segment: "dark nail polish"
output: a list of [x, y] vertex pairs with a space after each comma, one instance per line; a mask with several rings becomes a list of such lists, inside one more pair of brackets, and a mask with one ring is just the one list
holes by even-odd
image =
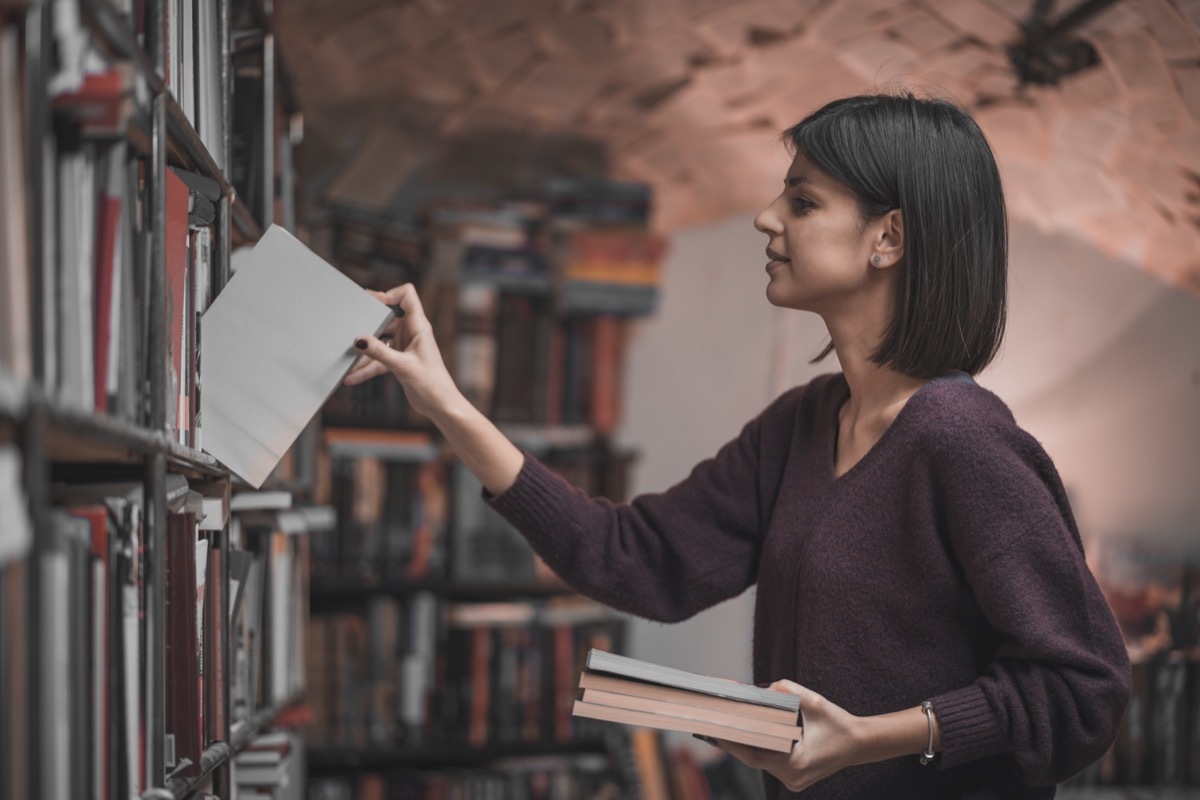
[[389, 306], [394, 316], [398, 318], [405, 316], [405, 312], [400, 305], [393, 305]]
[[367, 340], [360, 338], [355, 340], [355, 347], [360, 350], [366, 350], [368, 345]]

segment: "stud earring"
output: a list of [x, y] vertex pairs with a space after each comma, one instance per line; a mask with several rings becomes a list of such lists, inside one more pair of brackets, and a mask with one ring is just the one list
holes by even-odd
[[881, 256], [877, 254], [872, 259], [873, 263], [877, 266], [881, 263]]

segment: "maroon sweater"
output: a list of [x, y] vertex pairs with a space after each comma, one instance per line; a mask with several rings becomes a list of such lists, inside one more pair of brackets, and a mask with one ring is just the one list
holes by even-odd
[[[916, 756], [849, 768], [804, 791], [803, 798], [1051, 798], [1056, 784], [1097, 759], [1114, 740], [1130, 690], [1129, 664], [1116, 624], [1083, 558], [1079, 535], [1060, 480], [1044, 449], [1018, 426], [1002, 401], [961, 374], [928, 383], [911, 398], [877, 444], [846, 474], [834, 477], [838, 411], [850, 395], [840, 373], [784, 393], [717, 453], [674, 487], [618, 506], [575, 490], [529, 455], [514, 486], [489, 502], [527, 537], [552, 568], [578, 591], [610, 606], [653, 620], [679, 621], [757, 584], [753, 663], [756, 683], [790, 678], [859, 716], [899, 711], [931, 698], [941, 728], [943, 749], [936, 765], [921, 766]], [[794, 796], [768, 775], [768, 798]]]

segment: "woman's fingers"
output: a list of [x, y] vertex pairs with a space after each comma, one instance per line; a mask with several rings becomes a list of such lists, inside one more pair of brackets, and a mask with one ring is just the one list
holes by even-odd
[[361, 360], [342, 381], [348, 385], [356, 385], [389, 371], [395, 372], [403, 366], [404, 353], [392, 348], [390, 344], [372, 335], [363, 334], [357, 337], [354, 342], [355, 348], [362, 353], [366, 361]]
[[365, 363], [354, 367], [343, 379], [343, 385], [352, 386], [358, 385], [378, 376], [386, 374], [390, 371], [386, 365], [380, 362], [369, 360]]
[[414, 315], [425, 316], [414, 284], [406, 283], [384, 292], [370, 292], [388, 306], [399, 306], [404, 312], [406, 317]]
[[785, 679], [774, 681], [768, 688], [771, 690], [779, 692], [800, 695], [805, 691], [803, 687], [792, 681]]

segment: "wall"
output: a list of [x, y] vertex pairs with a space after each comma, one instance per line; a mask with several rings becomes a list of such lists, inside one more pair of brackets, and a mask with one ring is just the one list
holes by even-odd
[[[1061, 470], [1092, 552], [1119, 537], [1197, 539], [1200, 523], [1200, 301], [1062, 235], [1047, 236], [1024, 224], [1012, 230], [1009, 330], [1002, 356], [979, 380], [1009, 403], [1021, 424], [1042, 442]], [[765, 237], [753, 229], [751, 216], [737, 216], [716, 225], [677, 233], [666, 264], [663, 300], [659, 313], [635, 329], [627, 368], [622, 439], [642, 452], [631, 481], [633, 492], [661, 491], [686, 476], [694, 464], [712, 454], [780, 391], [838, 366], [832, 355], [821, 367], [806, 364], [825, 342], [825, 328], [817, 316], [772, 308], [765, 299]], [[740, 679], [750, 679], [752, 591], [675, 626], [635, 621], [630, 648], [634, 656]]]

